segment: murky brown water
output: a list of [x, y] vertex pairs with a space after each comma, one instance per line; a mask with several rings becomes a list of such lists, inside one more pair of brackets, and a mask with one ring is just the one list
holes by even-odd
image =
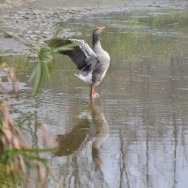
[[[163, 12], [138, 12], [123, 14], [95, 16], [81, 20], [71, 20], [67, 25], [75, 32], [79, 32], [78, 38], [83, 38], [91, 45], [91, 32], [95, 26], [105, 25], [106, 29], [101, 38], [103, 48], [109, 52], [111, 57], [111, 66], [103, 82], [95, 89], [101, 96], [94, 101], [94, 106], [89, 108], [89, 88], [82, 84], [73, 74], [77, 71], [68, 58], [57, 56], [57, 64], [50, 83], [45, 80], [41, 93], [37, 98], [37, 102], [21, 108], [34, 112], [36, 119], [42, 120], [48, 124], [53, 134], [59, 142], [59, 150], [55, 153], [48, 156], [50, 165], [66, 188], [104, 188], [108, 187], [131, 188], [172, 188], [186, 188], [188, 183], [188, 97], [188, 13], [180, 10], [172, 11], [168, 10]], [[18, 66], [26, 68], [19, 69], [22, 83], [27, 81], [31, 71], [26, 69], [27, 65], [24, 59], [20, 60], [16, 57], [13, 61]], [[35, 147], [42, 147], [41, 139], [28, 134], [31, 144]], [[54, 180], [49, 176], [50, 187], [58, 187]], [[34, 132], [38, 131], [32, 123], [28, 126]], [[27, 97], [23, 88], [22, 97]]]

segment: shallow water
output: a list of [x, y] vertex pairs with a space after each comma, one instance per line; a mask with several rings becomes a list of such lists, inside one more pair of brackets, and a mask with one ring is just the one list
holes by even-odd
[[[94, 101], [93, 107], [89, 107], [89, 88], [81, 83], [73, 74], [78, 71], [67, 57], [56, 56], [56, 69], [53, 74], [51, 83], [45, 80], [40, 94], [32, 104], [24, 105], [20, 108], [35, 113], [35, 119], [46, 122], [59, 144], [59, 150], [55, 153], [48, 155], [50, 165], [66, 188], [81, 188], [85, 187], [94, 188], [116, 187], [125, 188], [177, 187], [186, 188], [188, 183], [187, 179], [188, 173], [188, 81], [188, 36], [187, 32], [188, 26], [188, 13], [181, 10], [167, 10], [162, 12], [137, 12], [113, 14], [88, 17], [81, 20], [70, 20], [66, 26], [71, 28], [77, 35], [73, 38], [82, 38], [91, 44], [91, 31], [97, 26], [105, 24], [106, 28], [101, 37], [102, 46], [111, 55], [111, 64], [104, 81], [95, 89], [101, 96]], [[34, 63], [29, 63], [22, 57], [9, 58], [3, 57], [0, 61], [9, 61], [18, 67], [21, 82], [27, 83], [27, 87], [32, 86], [27, 81]], [[42, 147], [41, 139], [32, 135], [27, 135], [33, 147]], [[49, 176], [50, 187], [58, 187], [54, 180]], [[29, 92], [24, 88], [21, 94], [22, 98], [27, 98]], [[38, 130], [31, 122], [30, 128], [34, 133]]]

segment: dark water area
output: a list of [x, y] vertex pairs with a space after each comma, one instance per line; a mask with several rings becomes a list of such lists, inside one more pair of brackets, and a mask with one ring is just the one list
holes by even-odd
[[[67, 57], [56, 55], [56, 67], [52, 75], [50, 84], [46, 79], [43, 84], [42, 90], [33, 103], [19, 108], [34, 112], [36, 120], [41, 120], [47, 123], [51, 131], [59, 144], [59, 151], [45, 156], [50, 160], [50, 165], [66, 188], [101, 188], [111, 187], [128, 188], [149, 188], [154, 187], [159, 188], [187, 188], [188, 166], [188, 42], [188, 12], [180, 10], [168, 10], [160, 12], [135, 12], [85, 17], [81, 20], [71, 20], [62, 26], [70, 27], [75, 34], [73, 38], [84, 39], [91, 45], [91, 32], [97, 26], [105, 26], [106, 28], [101, 36], [102, 47], [111, 55], [111, 64], [104, 80], [95, 89], [100, 95], [91, 108], [89, 104], [89, 88], [74, 76], [77, 71], [75, 67]], [[23, 57], [1, 57], [0, 62], [7, 61], [16, 66], [22, 83], [27, 83], [21, 94], [22, 98], [28, 98], [31, 85], [27, 82], [34, 63], [29, 62]], [[38, 137], [32, 135], [27, 135], [34, 148], [44, 146]], [[49, 187], [58, 187], [54, 180], [49, 176]], [[33, 132], [37, 132], [36, 124], [31, 123], [30, 128]]]

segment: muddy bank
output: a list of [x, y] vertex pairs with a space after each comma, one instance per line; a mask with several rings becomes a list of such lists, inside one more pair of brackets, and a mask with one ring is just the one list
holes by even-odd
[[[150, 10], [169, 9], [167, 8], [176, 9], [184, 9], [188, 6], [188, 2], [183, 0], [177, 1], [171, 1], [153, 0], [148, 2], [147, 0], [131, 0], [133, 1], [127, 0], [128, 1], [118, 0], [120, 1], [112, 0], [97, 1], [89, 0], [80, 0], [75, 2], [74, 0], [64, 1], [66, 0], [58, 0], [54, 1], [48, 0], [39, 0], [28, 4], [28, 2], [22, 6], [17, 8], [17, 7], [5, 9], [1, 9], [0, 21], [1, 29], [2, 29], [32, 45], [34, 48], [39, 48], [44, 45], [44, 41], [52, 37], [59, 27], [59, 23], [65, 22], [70, 18], [79, 19], [86, 15], [88, 16], [92, 14], [106, 14], [112, 12], [122, 11], [143, 10]], [[3, 37], [3, 42], [0, 42], [0, 50], [1, 51], [23, 53], [30, 53], [29, 48], [25, 48], [21, 43], [18, 47], [17, 42], [14, 43], [14, 39], [4, 38], [8, 36], [0, 32], [0, 41], [1, 41]], [[72, 35], [71, 31], [67, 28], [60, 33], [60, 37], [67, 37]], [[3, 45], [6, 40], [6, 47]]]
[[152, 9], [156, 7], [159, 8], [187, 8], [188, 4], [187, 0], [148, 0], [105, 0], [101, 1], [95, 0], [77, 0], [79, 1], [72, 0], [66, 1], [68, 0], [53, 0], [55, 1], [47, 0], [16, 0], [18, 1], [9, 0], [9, 4], [16, 5], [16, 2], [20, 2], [21, 7], [17, 8], [14, 8], [14, 10], [31, 9], [39, 9], [60, 8], [77, 8], [81, 9], [87, 7], [91, 8], [97, 7], [98, 9], [102, 9], [105, 13], [107, 10], [112, 11], [116, 11], [119, 9], [123, 10], [128, 9], [126, 10], [133, 9]]
[[15, 0], [17, 1], [13, 0], [1, 0], [0, 3], [0, 9], [4, 10], [3, 9], [18, 7], [24, 6], [31, 3], [35, 1], [36, 0]]

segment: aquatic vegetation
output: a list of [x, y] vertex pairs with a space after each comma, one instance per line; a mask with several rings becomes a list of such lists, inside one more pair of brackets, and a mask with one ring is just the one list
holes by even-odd
[[[30, 131], [24, 126], [24, 122], [30, 119], [27, 114], [25, 114], [14, 108], [2, 99], [0, 102], [0, 163], [0, 187], [26, 187], [30, 186], [35, 187], [47, 187], [46, 174], [47, 170], [59, 185], [59, 187], [63, 188], [59, 180], [55, 174], [49, 166], [46, 158], [40, 156], [42, 153], [51, 152], [56, 149], [56, 142], [55, 140], [49, 131], [47, 126], [42, 122], [35, 122], [40, 129], [42, 134], [42, 140], [45, 146], [45, 149], [32, 148], [28, 143], [21, 130]], [[30, 78], [31, 80], [35, 78], [35, 84], [34, 88], [33, 95], [37, 94], [40, 88], [43, 77], [46, 75], [50, 81], [50, 74], [56, 61], [50, 61], [54, 52], [58, 49], [52, 49], [46, 46], [38, 51], [39, 60]], [[7, 81], [12, 85], [12, 91], [15, 98], [18, 97], [19, 85], [19, 81], [17, 77], [15, 68], [7, 63], [3, 63], [0, 67], [0, 70], [6, 74]], [[21, 113], [23, 118], [21, 122], [15, 122], [12, 118], [10, 114], [14, 112]], [[0, 86], [1, 92], [6, 92], [6, 87], [5, 89], [2, 84]], [[2, 79], [0, 76], [0, 82]]]
[[[74, 44], [69, 44], [59, 47], [48, 46], [48, 41], [46, 41], [46, 44], [39, 49], [34, 48], [32, 45], [7, 32], [1, 29], [0, 28], [0, 32], [4, 33], [5, 36], [8, 36], [14, 39], [20, 43], [30, 48], [30, 50], [37, 54], [38, 57], [36, 65], [30, 77], [30, 83], [33, 79], [35, 81], [32, 95], [33, 96], [37, 95], [40, 89], [42, 82], [43, 78], [46, 77], [48, 78], [48, 81], [50, 81], [50, 74], [54, 69], [55, 65], [54, 54], [57, 54], [58, 51], [63, 50], [67, 50], [71, 49], [76, 45]], [[63, 29], [61, 26], [56, 32], [53, 37], [54, 38], [56, 38]]]
[[[15, 187], [15, 185], [18, 185], [23, 187], [26, 182], [30, 180], [26, 177], [29, 177], [28, 172], [28, 166], [33, 166], [34, 163], [40, 172], [39, 175], [39, 180], [40, 184], [44, 186], [45, 181], [44, 180], [44, 169], [42, 169], [41, 163], [45, 161], [45, 160], [41, 158], [37, 158], [33, 153], [37, 152], [32, 150], [26, 143], [22, 136], [18, 125], [11, 119], [10, 115], [11, 107], [7, 104], [3, 102], [0, 105], [0, 131], [1, 136], [0, 143], [1, 154], [0, 161], [0, 167], [1, 171], [0, 176], [0, 183], [2, 187]], [[32, 165], [29, 163], [33, 163]]]

